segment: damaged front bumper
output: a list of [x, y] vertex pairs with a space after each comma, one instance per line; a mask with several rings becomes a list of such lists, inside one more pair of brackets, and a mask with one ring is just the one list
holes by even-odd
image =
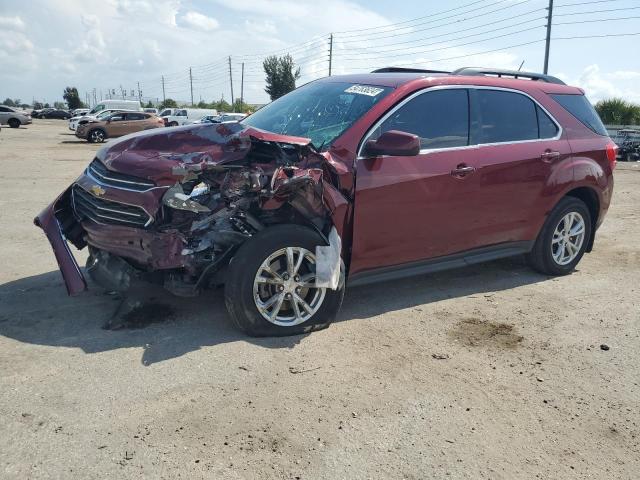
[[214, 161], [206, 152], [151, 155], [148, 150], [123, 151], [113, 147], [105, 154], [98, 156], [75, 182], [33, 221], [44, 230], [53, 249], [69, 294], [74, 295], [86, 290], [87, 284], [67, 242], [80, 249], [89, 246], [87, 271], [92, 279], [109, 290], [126, 290], [134, 278], [158, 281], [176, 295], [191, 296], [210, 285], [224, 283], [224, 268], [239, 246], [254, 235], [271, 225], [286, 223], [303, 223], [322, 234], [329, 244], [317, 250], [321, 268], [317, 278], [322, 287], [335, 289], [339, 281], [342, 236], [348, 233], [349, 203], [340, 191], [333, 172], [324, 157], [305, 146], [306, 139], [289, 138], [290, 143], [281, 144], [265, 133], [253, 131], [249, 139], [231, 132], [225, 145], [212, 143], [213, 147], [225, 153], [230, 162]]

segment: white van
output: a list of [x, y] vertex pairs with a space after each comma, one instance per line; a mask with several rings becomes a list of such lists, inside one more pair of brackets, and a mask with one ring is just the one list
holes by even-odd
[[143, 111], [139, 101], [135, 100], [103, 100], [98, 104], [93, 107], [86, 115], [93, 116], [105, 109], [118, 110]]
[[172, 110], [171, 115], [162, 115], [162, 117], [166, 126], [175, 126], [188, 124], [200, 119], [205, 116], [213, 116], [217, 115], [217, 110], [213, 109], [202, 109], [181, 108]]

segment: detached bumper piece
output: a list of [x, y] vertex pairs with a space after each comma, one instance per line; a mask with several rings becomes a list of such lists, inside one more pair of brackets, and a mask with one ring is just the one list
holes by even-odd
[[70, 203], [70, 190], [67, 190], [34, 219], [34, 224], [44, 231], [51, 245], [69, 295], [77, 295], [87, 289], [86, 281], [75, 259], [69, 249], [63, 230], [67, 232], [70, 241], [78, 248], [83, 248], [85, 244], [81, 236], [82, 229], [73, 216]]

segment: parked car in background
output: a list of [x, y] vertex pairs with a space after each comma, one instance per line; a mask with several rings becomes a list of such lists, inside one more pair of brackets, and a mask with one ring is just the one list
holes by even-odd
[[20, 110], [4, 105], [0, 105], [0, 125], [7, 125], [13, 128], [18, 128], [22, 125], [32, 124], [32, 118], [30, 114]]
[[99, 143], [103, 142], [108, 138], [118, 137], [132, 133], [139, 132], [145, 130], [163, 127], [164, 123], [160, 118], [152, 114], [141, 112], [120, 111], [109, 115], [102, 119], [91, 119], [84, 123], [79, 124], [76, 130], [76, 137], [86, 139], [91, 143]]
[[48, 112], [55, 110], [56, 109], [52, 108], [47, 107], [39, 110], [32, 110], [31, 115], [32, 118], [42, 118], [42, 115]]
[[71, 113], [65, 110], [55, 109], [50, 111], [44, 112], [40, 114], [39, 118], [46, 119], [68, 119], [72, 117]]
[[171, 115], [162, 115], [161, 117], [164, 121], [166, 126], [176, 126], [191, 123], [202, 118], [204, 116], [213, 116], [217, 115], [217, 110], [213, 109], [199, 109], [184, 108], [180, 109], [175, 109]]
[[239, 121], [246, 117], [246, 114], [238, 113], [223, 113], [216, 115], [207, 115], [191, 123], [195, 124], [204, 123], [222, 123], [230, 121]]
[[108, 291], [125, 291], [134, 279], [150, 279], [176, 295], [189, 296], [223, 284], [226, 305], [234, 324], [252, 336], [303, 334], [329, 326], [341, 307], [345, 285], [363, 285], [524, 254], [534, 269], [551, 276], [570, 274], [586, 252], [590, 251], [611, 202], [617, 149], [582, 90], [547, 75], [516, 71], [464, 68], [449, 73], [426, 70], [385, 69], [367, 74], [333, 76], [313, 81], [268, 104], [241, 122], [156, 130], [117, 140], [97, 152], [88, 169], [34, 220], [51, 242], [69, 293], [78, 294], [88, 286], [66, 243], [89, 250], [86, 272]]
[[90, 120], [95, 119], [103, 119], [109, 116], [114, 113], [122, 111], [133, 111], [135, 110], [112, 109], [105, 109], [95, 115], [85, 115], [73, 117], [69, 120], [69, 130], [75, 131], [78, 125], [86, 123]]
[[90, 110], [87, 108], [79, 108], [71, 111], [72, 117], [86, 115]]
[[158, 109], [156, 108], [147, 107], [142, 110], [147, 113], [152, 113], [157, 115], [158, 113]]
[[93, 107], [87, 114], [88, 116], [94, 115], [106, 109], [117, 110], [143, 111], [139, 101], [135, 100], [117, 100], [109, 99], [102, 101], [98, 104]]
[[181, 109], [177, 108], [165, 108], [157, 115], [160, 117], [165, 117], [174, 115], [174, 113]]

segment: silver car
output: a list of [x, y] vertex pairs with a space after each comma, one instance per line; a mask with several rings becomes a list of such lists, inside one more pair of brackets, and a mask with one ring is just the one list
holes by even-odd
[[18, 128], [22, 125], [31, 124], [32, 120], [31, 115], [24, 112], [8, 106], [0, 105], [0, 125], [8, 125], [12, 128]]

